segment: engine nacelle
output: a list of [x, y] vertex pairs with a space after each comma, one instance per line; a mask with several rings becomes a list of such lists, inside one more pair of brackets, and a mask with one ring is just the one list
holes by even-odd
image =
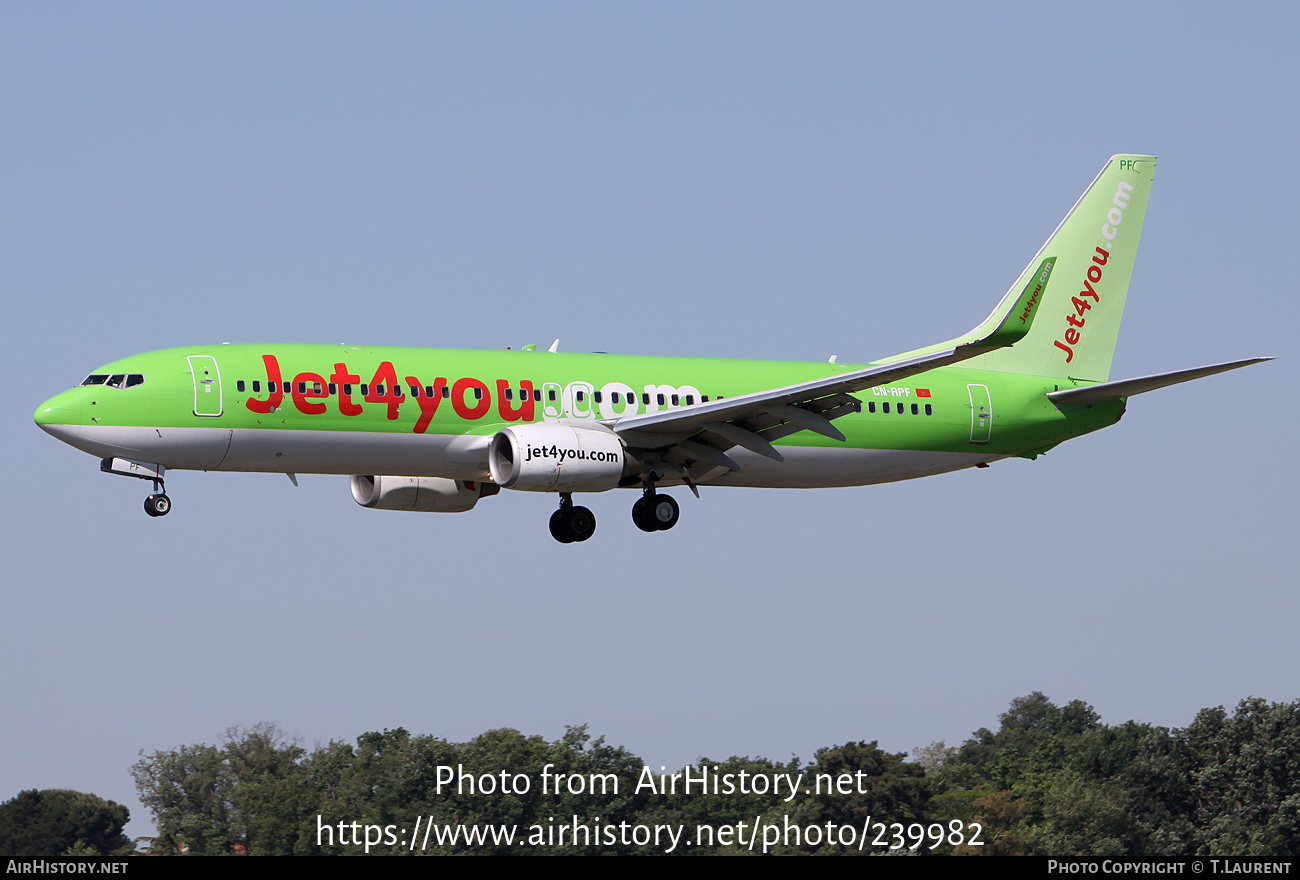
[[432, 477], [354, 475], [350, 479], [354, 500], [364, 507], [375, 509], [429, 512], [463, 512], [471, 510], [481, 497], [496, 493], [500, 489], [489, 484]]
[[627, 456], [617, 435], [607, 430], [545, 423], [505, 428], [494, 436], [489, 447], [489, 465], [493, 480], [502, 487], [528, 491], [563, 492], [596, 492], [615, 488], [624, 473]]

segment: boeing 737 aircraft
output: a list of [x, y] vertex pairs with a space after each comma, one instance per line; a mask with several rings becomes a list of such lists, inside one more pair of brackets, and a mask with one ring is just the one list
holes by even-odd
[[984, 466], [1009, 457], [1034, 458], [1066, 440], [1115, 424], [1135, 394], [1267, 360], [1254, 358], [1124, 381], [1109, 382], [1111, 363], [1156, 162], [1153, 156], [1119, 155], [1112, 157], [985, 321], [960, 338], [864, 365], [616, 356], [535, 351], [481, 351], [310, 345], [224, 345], [164, 350], [125, 358], [95, 369], [81, 384], [41, 404], [34, 419], [45, 432], [101, 459], [101, 470], [153, 481], [144, 507], [150, 516], [165, 516], [172, 506], [163, 481], [167, 470], [239, 471], [351, 475], [352, 498], [365, 507], [389, 510], [463, 512], [503, 489], [559, 493], [549, 530], [561, 542], [585, 541], [595, 532], [595, 516], [571, 498], [621, 487], [640, 489], [631, 518], [644, 532], [666, 530], [678, 523], [679, 507], [663, 486], [697, 486], [820, 487], [867, 485]]

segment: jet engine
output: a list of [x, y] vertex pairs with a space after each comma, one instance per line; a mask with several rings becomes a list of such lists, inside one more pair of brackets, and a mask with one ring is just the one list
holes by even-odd
[[489, 447], [489, 467], [494, 482], [501, 487], [529, 491], [560, 492], [597, 492], [615, 488], [624, 474], [626, 462], [629, 473], [636, 469], [635, 462], [629, 459], [618, 436], [607, 430], [544, 423], [505, 428], [494, 436]]
[[364, 507], [375, 509], [429, 512], [462, 512], [471, 510], [481, 497], [497, 493], [499, 488], [491, 484], [432, 477], [355, 475], [350, 478], [352, 495], [357, 503]]

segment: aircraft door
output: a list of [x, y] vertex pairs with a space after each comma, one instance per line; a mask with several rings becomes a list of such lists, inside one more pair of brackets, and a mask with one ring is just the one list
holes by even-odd
[[542, 384], [543, 404], [543, 419], [559, 419], [564, 417], [563, 404], [563, 387], [556, 383], [550, 382]]
[[971, 403], [971, 428], [970, 443], [983, 444], [989, 442], [992, 424], [991, 400], [987, 386], [980, 384], [968, 384], [968, 391]]
[[582, 419], [589, 419], [595, 416], [593, 405], [594, 397], [594, 386], [589, 382], [577, 381], [568, 384], [564, 390], [563, 401], [566, 414], [569, 418]]
[[196, 416], [218, 417], [222, 415], [223, 410], [220, 374], [214, 356], [188, 356], [187, 360], [190, 366], [193, 380], [195, 401], [193, 411]]

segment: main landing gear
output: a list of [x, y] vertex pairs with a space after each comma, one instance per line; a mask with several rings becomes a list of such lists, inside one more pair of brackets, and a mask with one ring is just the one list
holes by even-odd
[[[586, 541], [594, 534], [596, 527], [596, 517], [588, 508], [573, 505], [571, 493], [560, 493], [560, 507], [552, 514], [549, 524], [551, 535], [560, 543], [572, 543]], [[669, 530], [678, 523], [680, 512], [678, 503], [670, 496], [656, 493], [652, 482], [648, 483], [641, 498], [636, 501], [632, 509], [632, 520], [641, 531], [650, 532]], [[166, 495], [156, 496], [166, 502]]]
[[571, 493], [560, 493], [560, 507], [552, 514], [549, 525], [552, 536], [561, 543], [569, 543], [586, 541], [593, 535], [596, 527], [596, 520], [594, 515], [588, 508], [573, 505]]
[[653, 482], [649, 482], [643, 492], [643, 497], [633, 504], [632, 518], [635, 525], [643, 531], [652, 532], [670, 529], [677, 524], [680, 512], [678, 503], [671, 496], [656, 494]]

